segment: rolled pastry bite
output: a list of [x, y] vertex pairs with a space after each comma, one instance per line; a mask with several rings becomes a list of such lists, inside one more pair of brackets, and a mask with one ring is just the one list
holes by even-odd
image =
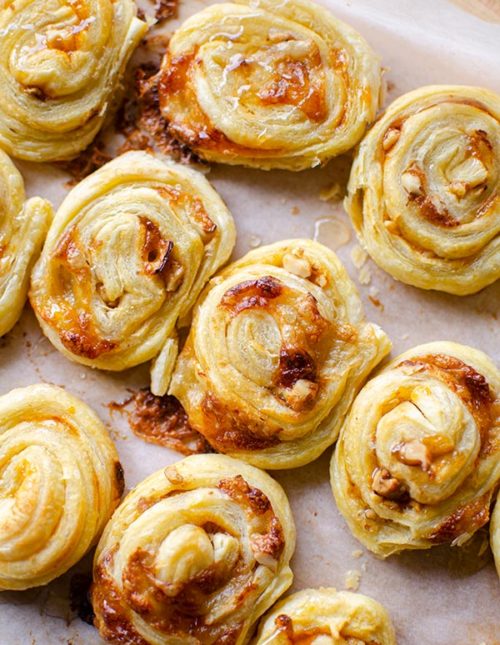
[[400, 355], [364, 386], [355, 400], [341, 431], [331, 466], [332, 485], [336, 503], [355, 537], [376, 554], [384, 557], [406, 549], [424, 549], [440, 544], [462, 545], [480, 528], [488, 522], [492, 498], [500, 481], [500, 372], [485, 354], [473, 348], [449, 342], [435, 342], [416, 347]]
[[343, 591], [338, 592], [333, 588], [303, 589], [279, 601], [261, 620], [258, 633], [251, 645], [334, 645], [343, 643], [361, 645], [396, 645], [396, 638], [389, 615], [382, 605], [365, 595]]
[[395, 278], [408, 284], [425, 289], [434, 289], [458, 295], [473, 294], [500, 278], [500, 96], [487, 89], [462, 86], [428, 86], [411, 92], [397, 99], [376, 123], [361, 143], [352, 168], [345, 205], [361, 243], [377, 264]]
[[380, 101], [381, 71], [379, 60], [364, 39], [350, 26], [338, 20], [327, 9], [307, 0], [290, 0], [278, 3], [271, 0], [241, 0], [210, 6], [188, 19], [174, 34], [169, 43], [159, 76], [159, 97], [161, 110], [171, 133], [205, 160], [267, 169], [280, 168], [295, 171], [315, 166], [352, 148], [362, 137], [368, 124], [373, 121]]
[[53, 215], [52, 206], [48, 201], [37, 197], [25, 201], [25, 195], [23, 178], [8, 156], [0, 150], [0, 336], [6, 334], [14, 325], [21, 315], [27, 295], [31, 270], [40, 252]]
[[176, 328], [179, 318], [187, 314], [206, 281], [229, 256], [235, 241], [234, 221], [223, 202], [201, 173], [143, 152], [128, 152], [110, 162], [76, 186], [68, 195], [57, 212], [41, 256], [33, 272], [30, 299], [42, 329], [54, 346], [70, 359], [89, 366], [109, 370], [122, 370], [154, 358], [153, 390], [165, 390], [177, 350]]
[[123, 493], [123, 473], [116, 450], [103, 424], [88, 406], [59, 387], [43, 384], [39, 384], [13, 390], [0, 397], [0, 590], [20, 590], [46, 584], [64, 573], [81, 559], [98, 538]]
[[193, 645], [246, 644], [253, 624], [291, 584], [293, 576], [289, 564], [295, 545], [295, 529], [288, 501], [282, 488], [265, 472], [222, 455], [209, 454], [191, 456], [151, 475], [132, 491], [114, 514], [103, 535], [96, 551], [94, 566], [94, 582], [91, 594], [96, 624], [102, 637], [108, 641], [160, 645], [165, 643]]
[[266, 469], [298, 467], [313, 460], [335, 441], [342, 421], [356, 393], [369, 373], [390, 350], [391, 344], [384, 332], [376, 325], [366, 322], [358, 293], [342, 264], [333, 252], [319, 243], [304, 239], [280, 242], [254, 250], [219, 273], [207, 286], [195, 308], [191, 330], [179, 358], [171, 381], [170, 392], [180, 400], [188, 415], [190, 425], [202, 434], [215, 449]]
[[121, 79], [129, 58], [147, 30], [147, 25], [136, 17], [137, 9], [134, 0], [51, 0], [49, 8], [46, 0], [6, 0], [0, 7], [0, 147], [17, 158], [38, 162], [65, 160], [76, 156], [90, 144], [121, 96]]
[[490, 543], [493, 554], [496, 567], [499, 576], [500, 578], [500, 502], [499, 504], [500, 497], [500, 493], [498, 493], [494, 509], [492, 513], [490, 528]]

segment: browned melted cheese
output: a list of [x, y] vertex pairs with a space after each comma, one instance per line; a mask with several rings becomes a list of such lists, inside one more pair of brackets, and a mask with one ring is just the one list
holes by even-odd
[[[165, 635], [181, 638], [186, 635], [196, 638], [201, 645], [235, 645], [242, 628], [244, 617], [239, 618], [241, 622], [206, 624], [204, 618], [206, 601], [228, 582], [227, 575], [238, 581], [238, 596], [233, 600], [242, 605], [249, 594], [254, 593], [253, 570], [247, 571], [240, 557], [231, 572], [222, 573], [209, 567], [184, 584], [178, 589], [173, 589], [156, 578], [154, 572], [154, 557], [150, 551], [139, 549], [126, 561], [122, 574], [122, 590], [119, 589], [106, 570], [113, 564], [114, 553], [108, 553], [94, 571], [94, 583], [92, 589], [92, 600], [96, 616], [95, 624], [106, 639], [119, 645], [148, 645], [134, 628], [131, 621], [131, 610], [143, 618], [149, 626]], [[262, 491], [249, 485], [241, 475], [219, 481], [218, 488], [256, 519], [261, 532], [254, 536], [259, 547], [263, 546], [270, 555], [278, 559], [284, 548], [284, 539], [281, 525], [274, 513], [267, 497]], [[208, 522], [202, 526], [207, 533], [226, 532], [218, 525]], [[142, 512], [160, 499], [139, 501], [138, 511]], [[183, 490], [175, 490], [166, 495], [179, 494]]]
[[131, 392], [130, 397], [121, 403], [113, 402], [109, 404], [110, 409], [126, 413], [130, 427], [136, 436], [148, 442], [170, 448], [185, 455], [207, 453], [212, 451], [204, 437], [192, 428], [189, 424], [187, 416], [180, 402], [174, 396], [154, 396], [148, 388]]
[[283, 291], [283, 286], [281, 282], [271, 276], [266, 276], [253, 280], [244, 281], [233, 287], [226, 292], [221, 300], [220, 305], [231, 311], [231, 315], [235, 316], [244, 310], [255, 308], [265, 308], [269, 305], [270, 301], [279, 297]]
[[[303, 629], [295, 629], [293, 623], [293, 619], [289, 616], [285, 614], [280, 614], [275, 620], [275, 625], [277, 630], [281, 637], [285, 637], [291, 645], [312, 645], [318, 637], [323, 635], [331, 637], [331, 632], [329, 628], [320, 626], [305, 630]], [[376, 641], [366, 641], [366, 645], [379, 645]], [[359, 639], [353, 637], [353, 642], [360, 643]], [[347, 637], [347, 643], [351, 643], [351, 638]]]
[[86, 358], [94, 359], [117, 348], [117, 343], [111, 339], [102, 338], [95, 326], [91, 314], [92, 282], [90, 269], [85, 259], [85, 254], [82, 249], [77, 230], [73, 227], [67, 231], [60, 241], [51, 260], [57, 267], [57, 276], [52, 290], [45, 304], [41, 307], [37, 308], [40, 315], [58, 334], [62, 343], [72, 353]]

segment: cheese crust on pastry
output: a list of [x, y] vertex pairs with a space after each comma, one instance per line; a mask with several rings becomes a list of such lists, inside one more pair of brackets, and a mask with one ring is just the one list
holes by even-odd
[[0, 147], [17, 158], [38, 162], [62, 160], [74, 157], [90, 144], [121, 96], [121, 79], [129, 58], [147, 30], [147, 25], [136, 17], [137, 8], [133, 0], [5, 0], [0, 7]]
[[382, 605], [366, 595], [344, 591], [337, 592], [334, 588], [320, 588], [318, 589], [305, 589], [293, 594], [278, 602], [266, 616], [261, 620], [258, 633], [251, 645], [339, 645], [351, 643], [358, 645], [396, 645], [395, 634], [388, 613]]
[[267, 469], [298, 467], [313, 460], [335, 441], [342, 421], [355, 395], [369, 373], [390, 350], [390, 341], [378, 326], [366, 322], [357, 290], [337, 256], [325, 246], [310, 240], [299, 239], [280, 242], [254, 250], [225, 269], [211, 280], [196, 306], [191, 330], [177, 363], [169, 391], [180, 400], [188, 415], [190, 425], [202, 434], [215, 449]]
[[341, 432], [332, 461], [331, 474], [333, 490], [337, 505], [354, 535], [370, 550], [384, 557], [406, 549], [424, 549], [439, 544], [462, 545], [489, 520], [490, 503], [500, 481], [500, 372], [485, 354], [473, 348], [449, 342], [435, 342], [416, 347], [400, 355], [364, 386], [355, 400]]
[[295, 529], [288, 501], [281, 487], [266, 473], [229, 457], [209, 454], [191, 456], [152, 475], [142, 482], [129, 494], [113, 516], [104, 533], [96, 551], [92, 597], [97, 626], [103, 638], [111, 642], [140, 643], [144, 645], [240, 645], [247, 642], [253, 624], [291, 584], [293, 576], [288, 563], [295, 548]]
[[223, 202], [201, 173], [171, 162], [165, 162], [146, 153], [136, 151], [122, 155], [89, 176], [71, 191], [57, 212], [48, 234], [42, 254], [33, 272], [30, 299], [43, 331], [56, 348], [69, 358], [89, 366], [110, 370], [122, 370], [154, 358], [158, 361], [153, 368], [154, 389], [165, 391], [177, 351], [176, 328], [179, 318], [187, 314], [207, 280], [231, 254], [235, 238], [234, 222]]
[[462, 86], [428, 86], [408, 93], [393, 102], [362, 141], [352, 168], [345, 205], [361, 243], [377, 264], [395, 278], [408, 284], [425, 289], [434, 289], [458, 295], [473, 294], [500, 278], [500, 96], [487, 89]]
[[46, 584], [61, 575], [82, 558], [100, 535], [123, 493], [123, 473], [116, 450], [103, 424], [87, 405], [61, 388], [51, 385], [39, 384], [13, 390], [0, 397], [0, 590], [20, 590]]
[[493, 554], [496, 567], [499, 576], [500, 578], [500, 492], [497, 497], [491, 520], [490, 529], [490, 543]]
[[21, 315], [28, 291], [31, 269], [40, 252], [53, 215], [52, 206], [48, 201], [37, 197], [25, 201], [25, 195], [23, 178], [8, 156], [0, 150], [0, 336], [6, 334], [14, 325]]
[[159, 77], [159, 96], [162, 113], [168, 122], [170, 132], [205, 160], [267, 169], [279, 168], [297, 171], [315, 166], [350, 149], [359, 142], [369, 124], [374, 120], [380, 97], [381, 71], [379, 60], [364, 39], [350, 26], [338, 20], [327, 9], [307, 0], [277, 2], [270, 0], [240, 0], [211, 6], [189, 18], [175, 33], [169, 43]]

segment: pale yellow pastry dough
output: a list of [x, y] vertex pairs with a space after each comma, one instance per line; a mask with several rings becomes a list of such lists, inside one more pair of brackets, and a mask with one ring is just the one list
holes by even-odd
[[80, 400], [56, 386], [40, 384], [14, 390], [0, 397], [0, 590], [19, 590], [46, 584], [64, 573], [84, 555], [100, 535], [118, 502], [123, 490], [123, 474], [115, 448], [104, 426], [91, 409]]
[[473, 294], [500, 278], [500, 96], [487, 89], [462, 86], [428, 86], [411, 92], [397, 99], [376, 123], [361, 143], [352, 168], [345, 205], [361, 243], [378, 265], [398, 280], [425, 289], [435, 289], [459, 295]]
[[192, 456], [155, 473], [142, 482], [128, 495], [107, 526], [96, 552], [92, 596], [97, 628], [107, 641], [161, 645], [213, 645], [227, 643], [238, 645], [246, 644], [253, 624], [291, 584], [293, 578], [289, 563], [295, 544], [295, 530], [288, 501], [281, 487], [264, 472], [226, 456], [210, 454]]
[[384, 557], [405, 549], [424, 549], [440, 544], [462, 545], [489, 520], [490, 503], [500, 481], [500, 372], [485, 354], [471, 347], [443, 341], [418, 346], [400, 355], [364, 386], [355, 400], [338, 440], [331, 470], [332, 484], [337, 505], [355, 536], [370, 550]]
[[37, 197], [25, 201], [24, 183], [22, 177], [7, 155], [0, 150], [0, 337], [8, 332], [20, 317], [27, 295], [31, 269], [40, 251], [52, 217], [52, 208], [49, 202]]
[[121, 94], [121, 78], [128, 60], [147, 30], [147, 25], [136, 17], [137, 8], [133, 0], [4, 0], [0, 5], [0, 146], [15, 157], [38, 162], [60, 160], [74, 157], [91, 143]]
[[388, 613], [382, 605], [365, 595], [343, 591], [338, 592], [333, 588], [320, 588], [318, 589], [305, 589], [293, 594], [278, 602], [261, 621], [256, 638], [252, 641], [252, 645], [351, 645], [396, 645], [395, 634]]
[[276, 2], [272, 0], [241, 0], [211, 6], [189, 18], [170, 40], [159, 77], [159, 95], [162, 112], [169, 124], [170, 132], [206, 160], [231, 164], [240, 164], [264, 169], [281, 168], [295, 171], [315, 166], [353, 147], [362, 137], [368, 124], [373, 121], [379, 104], [381, 73], [379, 60], [364, 39], [350, 26], [338, 20], [323, 7], [307, 0]]
[[176, 328], [180, 317], [186, 316], [206, 281], [231, 254], [235, 238], [234, 222], [223, 202], [201, 173], [136, 150], [122, 155], [89, 176], [71, 191], [57, 212], [48, 234], [42, 254], [33, 272], [30, 300], [43, 330], [54, 346], [69, 358], [90, 366], [110, 370], [122, 370], [154, 358], [158, 361], [153, 368], [153, 388], [158, 394], [165, 391], [177, 351]]
[[169, 391], [182, 402], [193, 428], [203, 434], [215, 449], [267, 469], [298, 467], [315, 459], [337, 438], [340, 425], [355, 395], [370, 372], [390, 350], [390, 342], [381, 328], [366, 321], [356, 288], [336, 255], [326, 247], [310, 240], [300, 239], [279, 242], [252, 251], [213, 278], [197, 303], [190, 333], [176, 366]]
[[490, 542], [498, 574], [500, 578], [500, 500], [500, 492], [497, 496], [495, 507], [492, 514], [490, 529]]

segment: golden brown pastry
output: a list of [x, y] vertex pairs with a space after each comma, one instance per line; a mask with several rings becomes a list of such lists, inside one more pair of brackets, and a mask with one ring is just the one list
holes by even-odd
[[459, 295], [473, 294], [500, 278], [500, 96], [487, 89], [461, 86], [428, 86], [411, 92], [397, 99], [376, 123], [360, 145], [351, 173], [345, 205], [361, 243], [377, 264], [395, 278], [405, 283], [425, 289], [435, 289]]
[[279, 242], [252, 251], [213, 278], [197, 304], [189, 336], [179, 357], [169, 391], [180, 400], [188, 415], [190, 425], [204, 435], [215, 449], [267, 469], [298, 467], [315, 459], [337, 438], [340, 425], [356, 393], [371, 370], [390, 351], [390, 341], [378, 326], [366, 322], [356, 288], [336, 255], [326, 247], [310, 240], [300, 239]]
[[496, 499], [496, 503], [492, 515], [490, 529], [490, 540], [491, 548], [493, 553], [497, 571], [500, 578], [500, 505], [499, 501], [500, 497], [500, 492]]
[[379, 102], [381, 75], [379, 59], [360, 35], [321, 6], [307, 0], [276, 2], [272, 0], [240, 0], [210, 6], [187, 20], [170, 40], [159, 77], [159, 96], [162, 113], [168, 122], [170, 132], [206, 160], [231, 164], [240, 164], [264, 169], [281, 168], [295, 171], [315, 166], [353, 147], [362, 137], [368, 124], [373, 121]]
[[121, 95], [121, 78], [128, 60], [147, 30], [147, 25], [136, 17], [137, 8], [133, 0], [4, 0], [0, 5], [0, 146], [15, 157], [38, 162], [68, 159], [75, 156], [90, 144]]
[[123, 490], [123, 474], [115, 448], [104, 426], [91, 409], [80, 400], [56, 386], [39, 384], [13, 390], [0, 397], [0, 590], [19, 590], [46, 584], [61, 575], [82, 558], [99, 536], [118, 503]]
[[247, 642], [253, 624], [291, 584], [293, 578], [289, 563], [295, 544], [295, 530], [288, 501], [281, 487], [264, 472], [225, 456], [209, 454], [191, 456], [148, 477], [130, 493], [116, 512], [106, 529], [96, 551], [92, 600], [96, 618], [95, 623], [103, 637], [110, 642], [137, 643], [144, 645], [240, 645]]
[[293, 594], [278, 602], [261, 621], [258, 633], [251, 645], [396, 645], [395, 633], [388, 615], [383, 606], [374, 600], [364, 595], [345, 591], [338, 592], [333, 588], [321, 588], [317, 589], [305, 589]]
[[27, 295], [31, 269], [40, 251], [53, 214], [50, 202], [37, 197], [25, 201], [24, 183], [22, 177], [7, 155], [0, 150], [0, 336], [6, 334], [14, 325], [20, 317]]
[[355, 400], [338, 440], [331, 470], [332, 484], [337, 505], [355, 536], [370, 550], [384, 557], [406, 549], [424, 549], [439, 544], [462, 545], [481, 527], [488, 522], [492, 497], [500, 481], [500, 373], [488, 357], [477, 349], [449, 342], [435, 342], [416, 347], [400, 355], [365, 385]]
[[206, 281], [231, 254], [235, 238], [234, 222], [223, 202], [201, 173], [136, 150], [122, 155], [89, 176], [71, 191], [59, 209], [51, 226], [42, 255], [33, 272], [30, 300], [43, 330], [53, 345], [69, 358], [89, 366], [110, 370], [122, 370], [154, 358], [153, 388], [158, 395], [164, 393], [177, 352], [176, 328], [179, 318], [187, 314]]

